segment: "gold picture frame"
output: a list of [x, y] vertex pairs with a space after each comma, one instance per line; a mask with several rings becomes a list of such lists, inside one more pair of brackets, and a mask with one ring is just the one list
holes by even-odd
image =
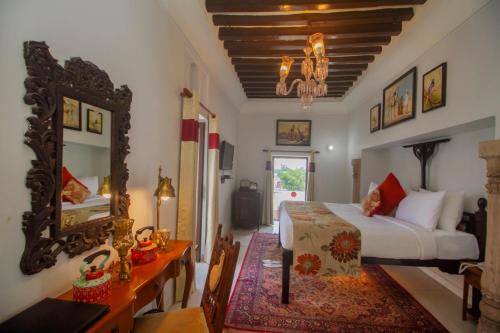
[[276, 125], [276, 146], [311, 146], [311, 120], [288, 120], [278, 119]]
[[380, 130], [381, 124], [380, 118], [381, 114], [381, 104], [379, 103], [371, 108], [370, 111], [370, 133], [373, 133], [379, 130]]
[[425, 113], [437, 109], [446, 105], [446, 87], [447, 67], [447, 63], [442, 63], [429, 71], [423, 75], [422, 86], [422, 112]]
[[90, 108], [87, 108], [87, 131], [93, 133], [102, 135], [103, 125], [103, 116], [102, 112], [96, 111]]
[[63, 97], [63, 127], [67, 129], [81, 131], [81, 105], [80, 101], [64, 96]]

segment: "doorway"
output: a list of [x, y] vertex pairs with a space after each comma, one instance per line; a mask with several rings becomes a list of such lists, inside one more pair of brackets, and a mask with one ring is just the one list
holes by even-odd
[[196, 210], [195, 257], [197, 262], [201, 262], [205, 254], [207, 223], [206, 224], [207, 218], [206, 214], [207, 208], [207, 183], [208, 143], [207, 145], [208, 137], [208, 122], [207, 118], [200, 114], [199, 119], [198, 166], [198, 172]]
[[276, 222], [278, 219], [279, 208], [282, 201], [305, 201], [307, 190], [307, 175], [308, 157], [296, 156], [273, 156], [272, 162], [273, 166], [273, 218]]

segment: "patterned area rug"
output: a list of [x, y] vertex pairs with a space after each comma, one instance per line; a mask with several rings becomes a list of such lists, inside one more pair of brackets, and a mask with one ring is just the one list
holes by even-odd
[[255, 233], [249, 246], [229, 305], [226, 320], [226, 327], [236, 329], [263, 332], [338, 332], [346, 333], [355, 332], [448, 332], [439, 322], [381, 268], [376, 265], [364, 265], [360, 278], [346, 277], [323, 278], [298, 276], [292, 269], [290, 291], [290, 305], [281, 305], [281, 267], [264, 267], [263, 260], [281, 261], [281, 250], [278, 244], [278, 235], [272, 234]]

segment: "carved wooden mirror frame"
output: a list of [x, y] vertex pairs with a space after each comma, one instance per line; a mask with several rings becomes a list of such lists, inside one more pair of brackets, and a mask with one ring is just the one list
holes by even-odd
[[[125, 84], [116, 90], [106, 73], [95, 65], [79, 58], [70, 58], [63, 67], [51, 55], [45, 42], [28, 41], [24, 43], [24, 55], [28, 76], [24, 83], [27, 91], [24, 97], [25, 103], [31, 106], [32, 115], [27, 119], [29, 125], [25, 135], [25, 143], [33, 150], [36, 158], [31, 161], [32, 166], [26, 176], [26, 185], [31, 191], [31, 210], [23, 214], [22, 229], [25, 235], [26, 242], [21, 261], [21, 269], [24, 274], [35, 274], [56, 264], [58, 253], [65, 252], [71, 257], [104, 243], [112, 231], [112, 219], [116, 216], [127, 216], [130, 200], [125, 188], [129, 175], [125, 160], [130, 148], [127, 134], [130, 127], [130, 108], [132, 93]], [[63, 231], [60, 226], [60, 208], [63, 132], [61, 111], [62, 98], [63, 94], [106, 109], [112, 112], [111, 139], [111, 183], [112, 193], [110, 217], [84, 223]]]

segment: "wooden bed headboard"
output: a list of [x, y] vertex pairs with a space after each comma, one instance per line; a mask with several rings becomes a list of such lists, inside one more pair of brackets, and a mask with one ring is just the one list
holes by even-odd
[[486, 246], [487, 219], [487, 214], [486, 210], [487, 204], [487, 200], [484, 198], [479, 198], [477, 204], [479, 209], [474, 213], [464, 212], [463, 216], [461, 221], [457, 227], [457, 229], [468, 233], [474, 234], [477, 239], [479, 248], [479, 261], [484, 261], [485, 250]]

